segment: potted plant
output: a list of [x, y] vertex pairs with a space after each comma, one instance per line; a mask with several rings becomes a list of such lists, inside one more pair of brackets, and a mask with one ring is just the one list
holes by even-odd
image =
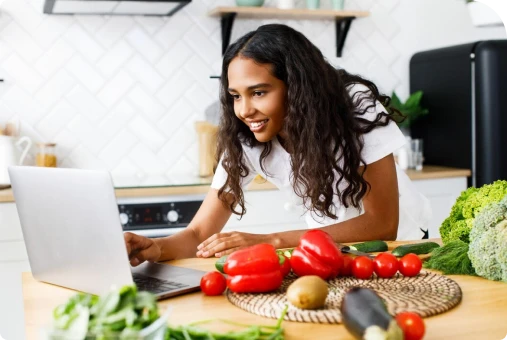
[[410, 135], [409, 130], [414, 121], [423, 116], [428, 114], [428, 110], [422, 107], [421, 107], [420, 103], [423, 95], [423, 91], [418, 91], [411, 94], [408, 99], [404, 102], [401, 101], [394, 91], [393, 91], [389, 105], [389, 109], [394, 109], [400, 112], [403, 115], [394, 115], [394, 118], [400, 128], [405, 135]]
[[472, 20], [473, 25], [478, 27], [485, 26], [503, 26], [503, 23], [500, 17], [492, 8], [487, 5], [483, 3], [471, 0], [465, 0], [468, 10], [470, 16]]

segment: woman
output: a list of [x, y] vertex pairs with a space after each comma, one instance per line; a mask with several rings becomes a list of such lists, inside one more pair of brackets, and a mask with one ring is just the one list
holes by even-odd
[[211, 187], [201, 207], [187, 228], [178, 234], [158, 239], [149, 239], [129, 233], [124, 234], [132, 266], [145, 261], [162, 261], [176, 258], [222, 256], [240, 248], [260, 243], [271, 243], [277, 248], [295, 247], [304, 231], [296, 230], [270, 234], [252, 234], [237, 232], [220, 233], [232, 213], [242, 215], [245, 211], [243, 189], [257, 174], [261, 174], [285, 193], [293, 201], [305, 207], [308, 227], [324, 229], [338, 242], [349, 242], [379, 239], [385, 240], [422, 238], [421, 229], [430, 218], [427, 200], [415, 190], [405, 173], [396, 167], [392, 153], [406, 142], [404, 137], [381, 103], [388, 104], [389, 98], [381, 95], [373, 83], [342, 70], [337, 70], [327, 62], [320, 51], [304, 35], [285, 25], [263, 25], [242, 37], [228, 48], [223, 60], [220, 95], [222, 111], [218, 140], [218, 164]]

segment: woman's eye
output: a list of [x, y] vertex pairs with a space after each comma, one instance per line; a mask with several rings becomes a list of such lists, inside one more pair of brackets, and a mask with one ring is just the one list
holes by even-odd
[[240, 96], [236, 94], [229, 94], [232, 96], [233, 100], [238, 100]]
[[261, 96], [265, 93], [262, 91], [255, 91], [254, 94], [254, 96]]

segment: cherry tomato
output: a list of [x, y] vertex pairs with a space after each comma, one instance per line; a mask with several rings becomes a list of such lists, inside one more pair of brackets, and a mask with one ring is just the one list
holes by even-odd
[[359, 279], [366, 279], [370, 278], [373, 273], [373, 261], [369, 258], [365, 256], [359, 256], [355, 258], [354, 258], [352, 262], [352, 272], [353, 276]]
[[412, 312], [403, 312], [396, 315], [396, 320], [398, 324], [402, 330], [404, 334], [404, 340], [419, 340], [423, 338], [425, 331], [425, 326], [424, 322], [421, 317], [417, 314]]
[[[280, 266], [281, 272], [283, 277], [287, 276], [290, 272], [291, 271], [291, 267], [289, 258], [284, 255], [277, 255], [279, 256]], [[283, 260], [283, 264], [282, 262]]]
[[408, 254], [403, 256], [399, 261], [399, 270], [401, 274], [408, 277], [412, 277], [418, 275], [422, 267], [422, 262], [420, 258], [415, 254], [411, 253]]
[[397, 258], [393, 255], [389, 253], [379, 253], [373, 261], [374, 270], [378, 277], [385, 278], [390, 278], [394, 276], [398, 270], [398, 262]]
[[221, 295], [225, 291], [226, 287], [226, 278], [220, 273], [216, 271], [212, 271], [214, 272], [209, 272], [204, 275], [201, 279], [200, 284], [201, 289], [205, 295], [214, 296]]
[[353, 257], [345, 255], [343, 257], [342, 255], [343, 261], [343, 265], [339, 273], [339, 276], [352, 276], [352, 267]]

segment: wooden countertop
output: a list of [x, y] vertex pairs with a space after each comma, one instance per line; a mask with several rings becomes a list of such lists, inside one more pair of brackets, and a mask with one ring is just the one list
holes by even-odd
[[[123, 188], [115, 189], [116, 197], [144, 197], [157, 196], [178, 195], [201, 194], [207, 193], [209, 189], [209, 184], [202, 184], [204, 185], [186, 186], [145, 187], [135, 188]], [[411, 170], [405, 171], [411, 180], [437, 179], [457, 177], [467, 177], [471, 176], [471, 171], [467, 169], [461, 169], [437, 166], [426, 165], [421, 171]], [[277, 187], [261, 178], [256, 178], [247, 188], [247, 190], [276, 190]], [[5, 202], [14, 202], [14, 200], [11, 189], [0, 190], [0, 203]]]
[[[462, 340], [491, 339], [504, 339], [507, 333], [507, 326], [505, 322], [507, 315], [507, 283], [491, 281], [482, 278], [470, 276], [450, 275], [460, 286], [463, 293], [463, 300], [458, 306], [447, 312], [425, 319], [426, 331], [425, 339], [458, 339]], [[232, 319], [236, 322], [250, 324], [259, 324], [274, 325], [276, 320], [266, 318], [249, 313], [231, 304], [224, 295], [215, 297], [209, 297], [197, 292], [159, 301], [160, 306], [172, 305], [173, 311], [168, 321], [173, 325], [185, 324], [190, 322], [214, 318]], [[26, 335], [28, 339], [36, 339], [40, 328], [50, 324], [53, 308], [59, 304], [64, 303], [75, 291], [52, 285], [39, 282], [33, 279], [31, 273], [22, 273], [22, 284], [24, 303]], [[334, 325], [303, 323], [284, 321], [283, 326], [285, 330], [286, 339], [309, 339], [309, 333], [312, 339], [353, 339], [343, 325]], [[195, 258], [168, 262], [173, 265], [198, 269], [206, 271], [214, 270], [215, 259], [199, 259]], [[390, 242], [390, 249], [396, 246], [408, 242]], [[224, 330], [220, 324], [214, 330]]]

